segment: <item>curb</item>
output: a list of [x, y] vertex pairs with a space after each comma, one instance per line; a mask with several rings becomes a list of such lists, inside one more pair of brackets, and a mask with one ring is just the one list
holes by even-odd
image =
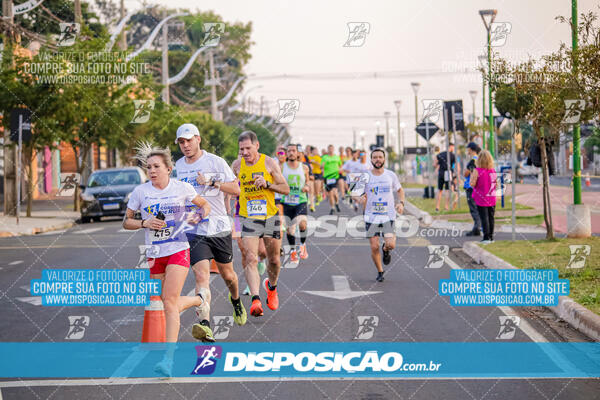
[[414, 216], [422, 223], [426, 226], [432, 225], [433, 220], [430, 214], [420, 209], [413, 204], [405, 198], [405, 211]]
[[70, 221], [43, 227], [39, 228], [32, 228], [19, 232], [4, 231], [0, 231], [0, 237], [10, 237], [25, 236], [34, 235], [47, 232], [65, 229], [67, 229], [75, 225], [75, 221]]
[[[600, 316], [576, 302], [571, 298], [567, 296], [560, 296], [558, 305], [548, 307], [554, 314], [568, 323], [573, 327], [596, 341], [600, 343]], [[484, 249], [475, 242], [470, 241], [463, 244], [462, 250], [479, 264], [483, 264], [487, 267], [493, 269], [518, 269], [511, 264], [503, 260]]]

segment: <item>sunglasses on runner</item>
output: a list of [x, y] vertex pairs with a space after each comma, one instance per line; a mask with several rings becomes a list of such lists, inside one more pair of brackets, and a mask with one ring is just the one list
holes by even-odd
[[282, 151], [278, 151], [277, 154], [277, 155], [282, 156], [286, 154], [286, 153]]

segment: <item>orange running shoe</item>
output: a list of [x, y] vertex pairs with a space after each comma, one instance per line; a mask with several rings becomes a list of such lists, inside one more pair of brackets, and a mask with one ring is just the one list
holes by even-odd
[[299, 258], [298, 256], [298, 252], [296, 250], [292, 250], [290, 254], [290, 261], [293, 262], [298, 262]]
[[301, 245], [300, 248], [300, 257], [303, 261], [304, 260], [308, 258], [307, 248], [306, 250], [306, 245]]
[[269, 287], [268, 282], [268, 278], [265, 278], [264, 282], [263, 283], [265, 287], [267, 294], [267, 305], [271, 310], [275, 310], [277, 309], [279, 305], [279, 301], [277, 292], [277, 288], [270, 290]]
[[261, 302], [259, 299], [255, 299], [252, 303], [250, 310], [250, 314], [255, 317], [263, 316], [263, 310]]

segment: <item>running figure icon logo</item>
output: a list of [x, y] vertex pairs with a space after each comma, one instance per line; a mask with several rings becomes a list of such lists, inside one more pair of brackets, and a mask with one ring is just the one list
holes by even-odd
[[579, 269], [585, 267], [586, 258], [590, 255], [591, 251], [591, 245], [570, 245], [569, 247], [571, 254], [569, 262], [565, 268], [572, 269]]
[[350, 22], [346, 24], [349, 30], [347, 39], [343, 46], [344, 47], [360, 47], [364, 45], [367, 36], [370, 32], [370, 23], [366, 22]]
[[161, 248], [157, 245], [139, 245], [139, 258], [137, 264], [135, 268], [145, 269], [152, 268], [154, 264], [154, 260], [148, 262], [147, 259], [150, 258], [155, 259], [159, 254]]
[[220, 359], [222, 355], [222, 350], [221, 346], [208, 346], [204, 345], [202, 346], [196, 346], [196, 350], [198, 355], [197, 363], [194, 369], [191, 373], [191, 375], [208, 375], [214, 373], [217, 363], [217, 359]]
[[224, 23], [206, 23], [203, 25], [204, 31], [204, 37], [202, 41], [202, 45], [209, 47], [214, 47], [218, 45], [222, 34], [224, 33], [225, 25]]
[[213, 316], [213, 334], [214, 338], [218, 340], [222, 340], [227, 338], [230, 332], [230, 330], [233, 325], [233, 316]]
[[428, 247], [429, 255], [427, 262], [424, 268], [436, 269], [442, 267], [445, 261], [445, 257], [447, 257], [449, 252], [449, 245], [430, 245], [426, 247]]
[[496, 339], [503, 340], [509, 340], [514, 338], [517, 328], [520, 322], [520, 316], [499, 316], [500, 324], [500, 329]]
[[134, 100], [134, 106], [135, 112], [130, 123], [136, 123], [136, 124], [148, 122], [150, 117], [151, 111], [154, 110], [155, 102], [154, 100]]
[[365, 193], [365, 190], [370, 178], [370, 173], [349, 173], [348, 176], [349, 186], [349, 190], [352, 196], [358, 197]]
[[378, 325], [379, 320], [378, 316], [357, 316], [359, 325], [357, 333], [354, 339], [363, 340], [367, 340], [372, 338], [375, 331], [375, 329]]
[[89, 326], [90, 318], [89, 316], [68, 316], [69, 322], [69, 329], [65, 339], [70, 340], [75, 340], [82, 339], [85, 333], [85, 329]]
[[276, 123], [287, 124], [291, 123], [294, 121], [296, 113], [299, 111], [299, 107], [300, 101], [297, 99], [278, 99], [278, 114], [276, 118]]
[[422, 99], [423, 109], [423, 114], [422, 121], [428, 121], [433, 123], [437, 123], [440, 119], [442, 115], [443, 103], [442, 99]]
[[80, 23], [59, 23], [60, 27], [60, 35], [57, 41], [57, 45], [62, 47], [66, 47], [71, 46], [75, 43], [75, 39], [77, 35], [80, 31]]
[[80, 173], [61, 173], [60, 182], [60, 188], [56, 196], [67, 197], [73, 196], [75, 188], [79, 185], [80, 181]]
[[493, 22], [490, 27], [490, 45], [493, 47], [500, 47], [505, 45], [508, 37], [512, 29], [512, 24], [508, 22]]
[[581, 99], [564, 99], [565, 109], [565, 113], [562, 120], [562, 123], [567, 124], [575, 124], [579, 122], [581, 117], [581, 113], [585, 110], [586, 101]]

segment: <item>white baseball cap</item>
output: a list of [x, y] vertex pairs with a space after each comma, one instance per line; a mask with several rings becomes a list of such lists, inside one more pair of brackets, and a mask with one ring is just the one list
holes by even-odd
[[197, 127], [193, 124], [189, 123], [185, 123], [178, 128], [176, 134], [176, 138], [175, 142], [177, 145], [179, 137], [180, 138], [190, 139], [194, 136], [200, 136], [200, 133]]

